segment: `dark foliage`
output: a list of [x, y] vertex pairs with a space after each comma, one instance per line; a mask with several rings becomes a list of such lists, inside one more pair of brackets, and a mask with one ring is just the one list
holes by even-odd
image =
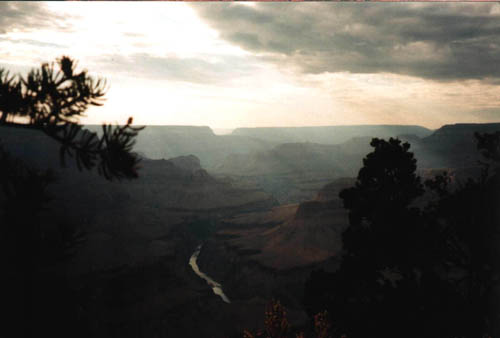
[[424, 186], [416, 173], [416, 162], [409, 150], [410, 146], [394, 139], [387, 141], [374, 139], [371, 144], [376, 149], [367, 155], [355, 186], [339, 193], [350, 215], [350, 227], [343, 233], [344, 252], [340, 268], [334, 273], [319, 271], [313, 272], [306, 285], [305, 302], [310, 315], [327, 308], [339, 329], [350, 337], [480, 337], [486, 334], [498, 335], [499, 311], [498, 303], [500, 243], [498, 210], [500, 188], [498, 176], [500, 134], [476, 135], [478, 149], [485, 158], [483, 174], [477, 179], [470, 179], [451, 190], [449, 176], [445, 173], [425, 182], [425, 187], [437, 197], [423, 210], [412, 207], [414, 200], [423, 194]]
[[[3, 275], [8, 277], [2, 279], [1, 287], [3, 303], [8, 312], [5, 323], [1, 328], [0, 335], [12, 337], [30, 337], [35, 335], [39, 332], [45, 332], [43, 319], [48, 318], [44, 315], [51, 313], [61, 315], [68, 311], [68, 306], [53, 313], [52, 309], [64, 303], [66, 296], [59, 271], [44, 276], [40, 274], [43, 253], [41, 249], [43, 240], [43, 223], [38, 215], [47, 208], [47, 203], [52, 199], [47, 190], [49, 185], [56, 180], [52, 171], [41, 171], [28, 165], [17, 159], [0, 147], [0, 174], [2, 178], [0, 196], [0, 259]], [[50, 296], [50, 301], [43, 306], [44, 311], [37, 315], [36, 310], [39, 298], [45, 295]], [[57, 337], [56, 328], [62, 329], [66, 325], [56, 325], [49, 330]], [[48, 287], [41, 288], [47, 280], [51, 280]], [[58, 293], [53, 293], [55, 288]]]
[[[43, 221], [39, 215], [46, 209], [51, 198], [46, 189], [56, 179], [53, 170], [41, 171], [25, 163], [0, 147], [0, 258], [3, 273], [8, 278], [2, 278], [2, 300], [9, 314], [1, 328], [0, 336], [11, 337], [52, 336], [74, 336], [75, 328], [71, 328], [76, 313], [66, 279], [65, 270], [59, 259], [66, 257], [69, 245], [74, 244], [75, 237], [68, 228], [59, 224], [54, 209]], [[102, 137], [83, 128], [78, 123], [88, 107], [102, 105], [105, 93], [105, 81], [89, 76], [86, 70], [77, 71], [75, 61], [63, 55], [56, 63], [44, 64], [38, 69], [31, 70], [27, 76], [11, 76], [4, 69], [0, 69], [0, 126], [4, 127], [28, 129], [44, 133], [59, 143], [61, 164], [65, 165], [68, 156], [73, 157], [79, 170], [97, 168], [98, 172], [108, 180], [136, 178], [139, 158], [132, 150], [135, 138], [142, 127], [132, 127], [132, 117], [122, 126], [103, 125]], [[46, 239], [42, 226], [60, 226], [62, 242], [56, 247], [46, 247], [50, 240]]]
[[479, 178], [474, 179], [470, 178], [463, 183], [455, 190], [442, 195], [440, 199], [432, 204], [429, 214], [429, 218], [442, 229], [443, 239], [441, 243], [442, 273], [449, 283], [449, 287], [459, 295], [464, 316], [463, 329], [464, 335], [471, 337], [477, 336], [479, 332], [493, 333], [496, 337], [500, 332], [500, 214], [499, 210], [500, 202], [500, 132], [490, 134], [475, 134], [478, 149], [485, 159], [479, 163], [482, 165], [482, 172]]
[[138, 157], [132, 150], [134, 139], [143, 127], [133, 127], [131, 117], [124, 126], [102, 125], [103, 134], [100, 139], [96, 134], [83, 129], [78, 123], [78, 118], [82, 117], [89, 106], [99, 106], [103, 105], [106, 85], [104, 80], [91, 77], [86, 70], [76, 72], [76, 64], [71, 58], [64, 56], [57, 60], [57, 71], [54, 63], [45, 63], [38, 69], [31, 70], [25, 78], [20, 75], [11, 76], [4, 69], [0, 69], [0, 126], [19, 127], [38, 130], [46, 134], [61, 144], [61, 162], [64, 166], [66, 156], [75, 157], [76, 162], [79, 169], [90, 169], [97, 166], [99, 173], [108, 179], [135, 178], [137, 174]]
[[49, 170], [42, 172], [32, 167], [28, 166], [18, 159], [14, 158], [11, 154], [4, 150], [0, 143], [0, 176], [3, 182], [2, 187], [2, 210], [6, 218], [13, 221], [24, 223], [20, 218], [25, 217], [30, 217], [37, 214], [43, 209], [44, 205], [50, 198], [46, 190], [48, 185], [56, 180], [53, 172]]
[[340, 196], [344, 202], [344, 207], [350, 211], [350, 216], [352, 224], [360, 224], [364, 220], [376, 223], [378, 218], [385, 218], [388, 211], [399, 212], [406, 209], [412, 201], [423, 193], [423, 188], [419, 178], [416, 174], [416, 160], [409, 151], [410, 143], [402, 143], [397, 139], [391, 138], [387, 141], [375, 138], [369, 144], [374, 148], [373, 152], [368, 154], [363, 160], [363, 166], [360, 170], [354, 187], [341, 191]]
[[[420, 215], [417, 209], [410, 208], [410, 204], [418, 197], [423, 194], [423, 187], [416, 173], [416, 161], [409, 149], [411, 145], [392, 138], [388, 141], [374, 138], [370, 144], [375, 150], [366, 156], [354, 187], [341, 191], [339, 196], [343, 201], [345, 208], [349, 210], [350, 227], [343, 233], [343, 244], [347, 255], [365, 265], [364, 271], [370, 267], [377, 270], [389, 267], [402, 273], [410, 259], [416, 260], [418, 257], [409, 257], [415, 254], [415, 237], [420, 235], [416, 221]], [[400, 255], [392, 254], [399, 251]]]
[[[264, 326], [265, 328], [260, 330], [254, 334], [248, 330], [244, 330], [243, 337], [246, 338], [298, 338], [304, 338], [307, 336], [302, 332], [291, 332], [287, 316], [287, 311], [279, 301], [273, 299], [267, 304], [265, 312]], [[346, 336], [337, 333], [332, 326], [330, 317], [327, 311], [324, 311], [314, 316], [314, 337], [319, 338], [346, 338]]]

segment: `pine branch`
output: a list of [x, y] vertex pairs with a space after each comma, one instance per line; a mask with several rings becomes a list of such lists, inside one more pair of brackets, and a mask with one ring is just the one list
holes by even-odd
[[[100, 139], [96, 134], [84, 129], [77, 123], [77, 119], [83, 116], [89, 105], [102, 106], [107, 85], [105, 80], [101, 79], [96, 80], [88, 75], [86, 70], [76, 73], [76, 63], [68, 57], [64, 56], [57, 60], [59, 70], [55, 70], [54, 63], [44, 63], [39, 69], [31, 70], [25, 78], [19, 75], [15, 78], [0, 68], [0, 126], [28, 128], [41, 131], [61, 144], [60, 154], [61, 165], [65, 166], [65, 156], [75, 157], [77, 165], [80, 170], [84, 168], [90, 170], [97, 165], [98, 171], [107, 179], [136, 178], [137, 174], [138, 157], [132, 150], [138, 132], [145, 127], [132, 127], [132, 118], [123, 126], [103, 125], [103, 135]], [[29, 124], [24, 124], [7, 121], [13, 117], [29, 117]]]

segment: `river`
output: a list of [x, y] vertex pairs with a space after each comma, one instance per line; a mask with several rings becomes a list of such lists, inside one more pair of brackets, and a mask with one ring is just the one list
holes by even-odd
[[197, 263], [197, 259], [200, 253], [202, 247], [200, 244], [196, 249], [194, 253], [192, 255], [189, 260], [189, 264], [195, 273], [200, 277], [206, 281], [209, 286], [211, 286], [214, 293], [215, 294], [221, 297], [222, 300], [227, 303], [230, 303], [230, 301], [226, 295], [224, 293], [220, 284], [216, 282], [210, 277], [201, 271], [200, 271], [198, 266]]

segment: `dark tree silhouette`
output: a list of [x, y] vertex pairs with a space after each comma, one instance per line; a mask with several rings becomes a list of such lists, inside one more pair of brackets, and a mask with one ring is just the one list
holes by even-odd
[[[343, 233], [343, 243], [346, 254], [350, 259], [365, 265], [363, 270], [372, 270], [375, 275], [383, 278], [380, 271], [388, 268], [405, 275], [413, 274], [412, 270], [417, 262], [413, 251], [415, 238], [418, 230], [415, 222], [420, 216], [417, 209], [411, 207], [411, 203], [424, 192], [420, 178], [416, 174], [416, 160], [409, 151], [410, 145], [392, 137], [389, 141], [374, 138], [370, 144], [375, 150], [368, 154], [363, 161], [364, 166], [360, 170], [354, 187], [343, 190], [339, 195], [349, 213], [350, 227]], [[407, 264], [413, 259], [411, 267]], [[394, 256], [395, 251], [400, 254]]]
[[349, 212], [350, 225], [343, 234], [344, 252], [340, 268], [334, 273], [319, 271], [313, 272], [306, 285], [305, 302], [310, 314], [327, 309], [342, 332], [346, 332], [349, 337], [466, 337], [497, 336], [499, 332], [499, 281], [500, 235], [499, 231], [500, 179], [500, 133], [476, 136], [478, 147], [485, 160], [481, 177], [468, 180], [452, 189], [450, 177], [445, 173], [425, 182], [425, 186], [437, 196], [422, 210], [413, 207], [415, 199], [421, 196], [424, 191], [420, 178], [416, 174], [416, 162], [409, 150], [410, 146], [394, 139], [387, 141], [374, 139], [371, 144], [376, 149], [366, 156], [354, 187], [341, 191], [340, 196]]
[[392, 214], [406, 210], [412, 201], [423, 193], [423, 187], [416, 173], [416, 160], [409, 151], [410, 143], [402, 143], [397, 139], [391, 138], [387, 141], [375, 138], [369, 144], [375, 148], [373, 152], [368, 154], [363, 160], [363, 166], [359, 172], [357, 180], [354, 187], [343, 190], [340, 195], [344, 202], [345, 208], [349, 210], [351, 223], [357, 226], [364, 222], [375, 223], [381, 218], [386, 218], [389, 210]]
[[[0, 128], [20, 128], [43, 132], [60, 144], [60, 153], [61, 165], [65, 165], [67, 156], [74, 157], [79, 170], [97, 168], [99, 173], [108, 179], [136, 178], [139, 158], [132, 150], [136, 135], [144, 127], [132, 127], [132, 117], [122, 126], [102, 125], [102, 137], [83, 128], [78, 122], [89, 106], [101, 106], [104, 101], [106, 85], [104, 80], [91, 77], [86, 70], [77, 71], [75, 61], [65, 55], [53, 63], [43, 63], [39, 69], [33, 69], [25, 76], [11, 76], [4, 69], [0, 69]], [[24, 222], [24, 218], [33, 218], [47, 200], [46, 185], [55, 179], [51, 172], [41, 172], [12, 157], [4, 149], [0, 149], [0, 192], [1, 210], [6, 224], [22, 223], [34, 225], [34, 221]], [[36, 226], [31, 226], [32, 235], [27, 237], [38, 237]], [[21, 226], [15, 226], [17, 233]]]
[[103, 104], [106, 87], [105, 80], [92, 78], [86, 70], [76, 71], [76, 63], [70, 57], [64, 56], [57, 60], [57, 71], [54, 63], [45, 63], [38, 69], [31, 70], [26, 77], [19, 76], [11, 76], [4, 69], [0, 69], [0, 126], [18, 127], [39, 130], [57, 141], [61, 144], [61, 160], [64, 165], [66, 156], [74, 156], [79, 169], [90, 169], [97, 166], [100, 173], [108, 179], [133, 178], [137, 177], [138, 156], [131, 151], [135, 138], [142, 127], [133, 127], [131, 117], [124, 126], [102, 125], [103, 134], [100, 139], [96, 134], [84, 129], [78, 124], [78, 120], [91, 105], [99, 106]]
[[314, 313], [326, 309], [330, 312], [341, 330], [351, 337], [380, 336], [383, 331], [385, 336], [394, 337], [401, 335], [402, 326], [415, 327], [411, 317], [419, 310], [418, 285], [428, 258], [423, 255], [422, 245], [425, 232], [419, 225], [420, 213], [416, 208], [411, 207], [413, 201], [423, 194], [424, 190], [420, 178], [416, 174], [416, 160], [409, 150], [410, 145], [392, 137], [389, 141], [375, 138], [370, 145], [375, 149], [365, 157], [354, 187], [342, 190], [339, 195], [349, 213], [350, 225], [343, 234], [343, 244], [344, 252], [341, 265], [337, 273], [333, 275], [319, 271], [312, 275], [306, 290], [310, 312]]
[[392, 138], [387, 141], [373, 138], [371, 146], [375, 149], [366, 156], [354, 187], [340, 191], [340, 196], [349, 212], [350, 225], [343, 234], [344, 255], [338, 272], [333, 275], [321, 272], [314, 274], [309, 282], [307, 290], [325, 290], [323, 298], [318, 294], [310, 299], [319, 299], [319, 306], [312, 301], [309, 305], [316, 312], [322, 307], [330, 312], [344, 332], [353, 337], [377, 336], [397, 337], [403, 333], [408, 336], [417, 337], [421, 336], [423, 323], [417, 323], [417, 318], [421, 320], [430, 306], [422, 296], [424, 284], [430, 279], [435, 279], [429, 264], [434, 259], [433, 240], [429, 230], [422, 225], [422, 215], [417, 208], [412, 207], [412, 203], [425, 192], [420, 178], [416, 174], [416, 160], [410, 150], [410, 145]]
[[[497, 337], [500, 333], [500, 233], [500, 131], [492, 134], [475, 134], [478, 149], [483, 156], [481, 163], [482, 171], [480, 177], [468, 179], [455, 190], [448, 189], [429, 209], [429, 218], [439, 225], [444, 235], [441, 244], [441, 251], [443, 255], [443, 275], [450, 284], [452, 290], [460, 296], [461, 300], [460, 304], [462, 317], [463, 334], [469, 337], [478, 336], [478, 333], [487, 333]], [[439, 177], [426, 183], [433, 187]]]
[[[135, 138], [143, 127], [132, 127], [132, 117], [122, 126], [102, 125], [102, 137], [81, 127], [79, 119], [91, 105], [100, 106], [104, 101], [106, 85], [104, 80], [91, 77], [86, 70], [77, 71], [76, 64], [71, 58], [63, 56], [54, 63], [43, 63], [40, 68], [31, 70], [26, 76], [11, 76], [5, 69], [0, 69], [0, 127], [28, 129], [44, 133], [59, 143], [61, 165], [65, 165], [68, 156], [73, 157], [79, 170], [97, 168], [98, 172], [108, 180], [137, 178], [139, 158], [132, 150]], [[42, 237], [41, 222], [38, 216], [50, 199], [46, 187], [57, 178], [51, 170], [41, 171], [16, 158], [0, 145], [0, 228], [1, 266], [7, 277], [2, 280], [3, 300], [13, 318], [6, 320], [13, 330], [7, 335], [27, 337], [50, 332], [51, 336], [59, 336], [71, 326], [67, 316], [71, 311], [62, 270], [40, 273], [40, 248]], [[33, 306], [41, 297], [50, 300], [42, 305], [45, 309], [44, 313], [34, 314]], [[44, 270], [55, 262], [45, 262]], [[9, 325], [5, 325], [2, 329], [1, 336]], [[41, 318], [50, 318], [50, 324]]]

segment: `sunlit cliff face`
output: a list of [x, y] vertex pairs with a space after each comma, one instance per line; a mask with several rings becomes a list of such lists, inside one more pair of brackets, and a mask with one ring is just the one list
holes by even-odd
[[367, 4], [363, 5], [334, 3], [252, 3], [248, 4], [208, 3], [32, 3], [11, 2], [0, 4], [0, 65], [14, 72], [24, 73], [30, 68], [65, 54], [78, 59], [81, 66], [108, 80], [109, 88], [105, 107], [90, 109], [84, 123], [125, 122], [129, 115], [139, 124], [207, 125], [216, 128], [353, 124], [418, 124], [435, 129], [445, 123], [498, 121], [500, 114], [499, 62], [500, 58], [500, 5], [487, 3], [449, 4]]

